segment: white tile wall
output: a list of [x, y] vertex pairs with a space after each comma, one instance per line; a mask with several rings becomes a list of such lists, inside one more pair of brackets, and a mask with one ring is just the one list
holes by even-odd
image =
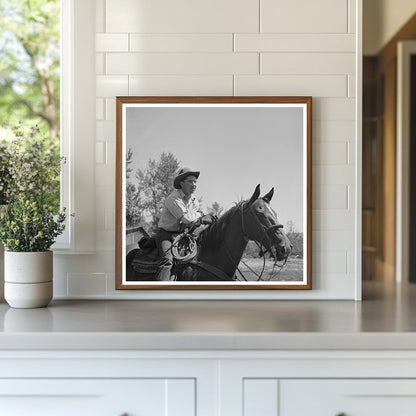
[[[127, 95], [313, 95], [313, 187], [312, 210], [313, 292], [281, 292], [276, 294], [277, 298], [320, 298], [353, 299], [355, 292], [355, 229], [354, 192], [357, 179], [355, 168], [356, 119], [355, 110], [356, 68], [356, 0], [212, 0], [208, 2], [197, 2], [193, 0], [96, 0], [96, 96], [97, 100], [96, 145], [96, 231], [97, 253], [78, 257], [64, 256], [60, 261], [61, 270], [57, 271], [56, 296], [85, 297], [149, 298], [153, 294], [114, 290], [115, 188], [114, 178], [115, 134], [115, 96]], [[247, 394], [263, 388], [250, 379], [245, 386]], [[274, 389], [275, 385], [270, 382], [266, 388]]]
[[349, 209], [349, 191], [348, 186], [344, 185], [312, 185], [312, 205], [314, 209]]
[[235, 52], [242, 52], [311, 52], [318, 53], [320, 52], [355, 53], [355, 35], [349, 34], [330, 34], [310, 33], [306, 36], [303, 34], [270, 33], [266, 34], [262, 33], [256, 34], [241, 34], [239, 33], [235, 35]]
[[354, 216], [352, 212], [347, 210], [313, 210], [312, 215], [312, 226], [313, 230], [350, 230], [354, 228]]
[[106, 33], [97, 33], [96, 38], [96, 52], [127, 52], [129, 49], [129, 35], [126, 33], [122, 34]]
[[102, 53], [97, 53], [96, 56], [96, 73], [97, 75], [101, 75], [105, 74], [105, 55]]
[[259, 0], [213, 0], [202, 2], [191, 0], [177, 0], [173, 2], [169, 0], [106, 0], [106, 28], [107, 32], [156, 33], [222, 33], [245, 32], [255, 32], [259, 30]]
[[224, 34], [177, 34], [172, 33], [168, 34], [130, 34], [130, 51], [133, 52], [205, 52], [232, 52], [234, 39], [232, 33]]
[[348, 0], [315, 0], [311, 1], [299, 0], [262, 0], [261, 21], [261, 32], [300, 33], [346, 33], [348, 30]]
[[259, 59], [257, 54], [251, 53], [191, 53], [187, 54], [181, 53], [172, 54], [154, 53], [108, 53], [106, 64], [108, 74], [140, 74], [147, 75], [190, 74], [205, 75], [234, 73], [243, 74], [259, 74]]
[[343, 165], [348, 163], [348, 151], [349, 147], [347, 142], [315, 142], [313, 146], [313, 165]]
[[257, 75], [237, 75], [235, 79], [235, 95], [247, 95], [251, 96], [256, 95], [295, 95], [302, 96], [306, 95], [316, 97], [345, 97], [347, 93], [347, 75], [267, 75], [263, 76]]
[[105, 273], [68, 273], [68, 296], [101, 296], [106, 295], [106, 290]]
[[157, 75], [153, 75], [145, 76], [129, 76], [129, 95], [164, 95], [168, 96], [172, 95], [185, 96], [191, 95], [212, 96], [233, 95], [233, 75], [216, 75], [210, 76], [202, 75], [169, 75], [165, 76]]
[[353, 74], [355, 71], [355, 55], [352, 53], [299, 53], [295, 54], [291, 53], [263, 53], [261, 56], [261, 73], [265, 75], [282, 74], [297, 74], [302, 75], [306, 73], [319, 75], [328, 74]]

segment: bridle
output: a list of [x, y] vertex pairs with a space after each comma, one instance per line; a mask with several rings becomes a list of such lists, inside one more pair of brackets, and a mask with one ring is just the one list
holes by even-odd
[[[255, 239], [254, 241], [263, 257], [263, 265], [261, 273], [259, 275], [249, 266], [241, 260], [246, 267], [257, 277], [257, 281], [261, 280], [265, 269], [265, 264], [266, 260], [265, 255], [268, 250], [264, 250], [264, 243], [267, 238], [270, 247], [274, 244], [269, 235], [270, 232], [274, 230], [283, 228], [283, 224], [273, 224], [268, 227], [261, 223], [251, 204], [248, 208], [243, 206], [246, 204], [241, 204], [240, 210], [243, 239], [248, 243], [251, 239], [248, 237], [244, 221], [245, 214], [250, 213], [253, 217], [262, 233], [260, 244]], [[277, 276], [286, 264], [290, 253], [288, 253], [284, 259], [283, 263], [279, 264], [276, 258], [273, 267], [269, 280]], [[227, 246], [225, 245], [227, 255], [243, 279], [248, 281], [238, 266], [238, 262], [234, 260]], [[275, 274], [271, 274], [277, 266], [279, 269]]]

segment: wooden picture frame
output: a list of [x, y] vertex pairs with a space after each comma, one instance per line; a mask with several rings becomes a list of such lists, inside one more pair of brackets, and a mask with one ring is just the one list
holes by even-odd
[[[135, 97], [116, 97], [116, 290], [303, 290], [312, 289], [311, 243], [312, 97]], [[186, 232], [179, 235], [170, 233], [177, 259], [168, 280], [160, 280], [154, 240], [150, 237], [164, 223], [169, 231]], [[190, 226], [187, 213], [182, 217], [169, 211], [172, 203], [199, 219], [192, 225], [202, 222], [216, 222], [202, 225], [195, 231], [200, 233], [198, 242], [187, 234]], [[199, 185], [195, 193], [186, 188], [185, 178]], [[184, 176], [178, 176], [178, 169], [189, 167]], [[162, 241], [166, 236], [159, 231], [158, 240]], [[193, 256], [191, 263], [182, 263]], [[243, 262], [237, 259], [241, 255]]]

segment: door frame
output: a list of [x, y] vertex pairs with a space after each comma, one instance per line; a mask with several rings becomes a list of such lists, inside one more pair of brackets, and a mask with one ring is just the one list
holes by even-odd
[[397, 100], [396, 127], [397, 131], [396, 154], [396, 282], [404, 281], [409, 282], [409, 223], [410, 219], [409, 214], [410, 149], [410, 90], [411, 76], [410, 59], [411, 55], [416, 54], [416, 41], [400, 41], [397, 46]]

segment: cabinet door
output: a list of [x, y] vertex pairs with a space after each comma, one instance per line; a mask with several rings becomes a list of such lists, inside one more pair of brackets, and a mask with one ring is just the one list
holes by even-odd
[[10, 416], [31, 416], [35, 415], [50, 416], [89, 416], [93, 415], [108, 416], [140, 416], [144, 415], [161, 416], [195, 416], [195, 379], [188, 379], [83, 379], [61, 380], [42, 379], [18, 380], [0, 380], [0, 414]]
[[416, 380], [279, 380], [279, 416], [297, 416], [301, 415], [316, 416], [335, 416], [341, 414], [347, 416], [367, 416], [371, 415], [384, 416], [414, 416], [416, 407]]

